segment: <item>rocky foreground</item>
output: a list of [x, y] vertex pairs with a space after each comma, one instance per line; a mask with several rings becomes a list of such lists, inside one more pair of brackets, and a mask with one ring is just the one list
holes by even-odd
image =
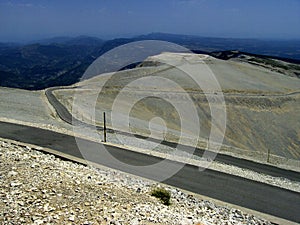
[[119, 172], [107, 169], [96, 169], [59, 159], [52, 155], [45, 154], [29, 147], [23, 147], [4, 141], [0, 141], [0, 224], [200, 224], [270, 224], [269, 222], [258, 218], [252, 215], [246, 214], [236, 209], [218, 206], [211, 202], [183, 192], [172, 187], [164, 186], [171, 194], [171, 206], [165, 206], [156, 198], [151, 195], [151, 191], [159, 184]]

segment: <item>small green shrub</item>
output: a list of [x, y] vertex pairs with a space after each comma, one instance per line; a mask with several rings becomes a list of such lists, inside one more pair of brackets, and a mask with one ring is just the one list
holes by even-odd
[[170, 205], [170, 200], [171, 196], [170, 192], [166, 190], [163, 188], [157, 188], [153, 190], [152, 189], [151, 196], [153, 196], [160, 199], [164, 205]]

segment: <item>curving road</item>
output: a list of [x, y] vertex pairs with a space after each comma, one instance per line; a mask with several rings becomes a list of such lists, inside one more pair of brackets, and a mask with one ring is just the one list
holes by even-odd
[[[300, 216], [299, 212], [300, 206], [300, 193], [291, 191], [268, 185], [258, 182], [227, 174], [207, 169], [201, 172], [195, 166], [182, 164], [182, 169], [170, 178], [162, 182], [168, 184], [226, 202], [227, 202], [292, 221], [300, 223]], [[0, 136], [4, 138], [15, 140], [57, 150], [70, 155], [82, 158], [82, 155], [79, 149], [75, 137], [47, 130], [4, 122], [0, 122]], [[116, 158], [127, 164], [143, 166], [160, 162], [162, 159], [152, 156], [142, 154], [115, 147], [105, 146], [99, 143], [83, 139], [79, 139], [81, 148], [88, 149], [89, 153], [91, 159], [97, 159], [95, 162], [105, 166], [148, 178], [155, 178], [157, 174], [154, 174], [150, 171], [145, 171], [137, 169], [129, 169], [118, 163], [111, 162], [104, 157], [99, 157], [99, 152], [107, 151]], [[181, 163], [168, 161], [169, 166]], [[164, 169], [159, 172], [164, 174]]]
[[[294, 171], [282, 169], [277, 167], [255, 162], [249, 160], [238, 158], [231, 156], [222, 154], [218, 154], [215, 159], [216, 161], [246, 169], [276, 177], [283, 177], [292, 180], [300, 182], [300, 173]], [[63, 89], [58, 87], [56, 87], [47, 89], [45, 93], [50, 103], [55, 109], [60, 118], [64, 121], [70, 124], [78, 124], [86, 126], [92, 126], [92, 125], [85, 123], [74, 118], [71, 114], [61, 102], [57, 100], [53, 93], [54, 90]], [[177, 144], [172, 142], [164, 141], [153, 139], [147, 137], [149, 141], [158, 142], [164, 145], [175, 147], [177, 146], [180, 150], [195, 154], [196, 155], [201, 157], [205, 150], [197, 148], [195, 149], [191, 147]], [[121, 133], [124, 135], [132, 135], [127, 133], [119, 131], [108, 129], [108, 132], [116, 132]], [[146, 137], [140, 135], [135, 136], [142, 139]], [[103, 130], [103, 127], [97, 127], [98, 130]], [[298, 94], [298, 92], [288, 94], [288, 95], [293, 94]], [[71, 88], [62, 88], [65, 89], [73, 89]]]

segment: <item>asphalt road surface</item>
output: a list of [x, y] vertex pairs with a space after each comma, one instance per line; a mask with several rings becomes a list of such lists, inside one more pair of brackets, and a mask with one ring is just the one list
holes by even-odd
[[[207, 169], [203, 171], [199, 171], [198, 167], [178, 163], [170, 161], [166, 162], [167, 167], [158, 168], [155, 175], [151, 170], [147, 171], [139, 168], [161, 162], [162, 159], [155, 157], [114, 147], [104, 146], [101, 144], [79, 138], [80, 145], [80, 149], [84, 149], [84, 154], [88, 153], [89, 159], [94, 159], [95, 162], [105, 166], [148, 178], [154, 179], [165, 173], [168, 169], [173, 167], [182, 166], [181, 170], [169, 178], [161, 182], [168, 184], [213, 198], [265, 213], [296, 222], [300, 223], [300, 194], [298, 193], [239, 177]], [[37, 128], [2, 122], [0, 122], [0, 136], [4, 138], [15, 140], [57, 150], [67, 154], [82, 158], [82, 155], [79, 149], [75, 137]], [[110, 155], [128, 165], [135, 165], [134, 170], [130, 167], [125, 167], [115, 161], [107, 160], [106, 157], [101, 158], [103, 152], [109, 152]]]
[[[273, 166], [255, 162], [249, 160], [238, 158], [231, 156], [222, 154], [218, 154], [214, 160], [220, 162], [230, 165], [239, 166], [237, 167], [248, 169], [256, 172], [265, 174], [276, 177], [283, 177], [292, 180], [300, 182], [300, 173], [288, 170], [283, 169]], [[70, 124], [74, 124], [87, 126], [91, 126], [91, 125], [78, 120], [74, 118], [64, 105], [59, 102], [53, 94], [52, 92], [55, 90], [63, 89], [58, 87], [56, 87], [47, 89], [45, 93], [50, 103], [55, 109], [60, 118], [66, 122]], [[162, 144], [167, 146], [176, 147], [181, 150], [187, 152], [192, 153], [201, 157], [206, 150], [197, 148], [195, 149], [191, 147], [187, 146], [179, 145], [176, 143], [165, 141], [158, 140], [151, 138], [147, 137], [149, 141], [158, 142]], [[127, 133], [119, 131], [114, 131], [108, 128], [108, 132], [116, 132], [121, 133], [124, 135], [132, 135]], [[142, 139], [146, 137], [139, 135], [135, 135], [136, 137]], [[102, 130], [102, 127], [97, 127], [98, 130]], [[62, 88], [64, 89], [73, 89], [71, 88]]]

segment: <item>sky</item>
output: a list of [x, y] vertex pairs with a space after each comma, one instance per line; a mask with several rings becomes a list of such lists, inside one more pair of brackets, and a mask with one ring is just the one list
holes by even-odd
[[128, 37], [155, 32], [195, 35], [211, 37], [256, 38], [289, 39], [300, 39], [300, 0], [175, 0], [72, 0], [14, 0], [0, 0], [0, 42], [6, 42], [27, 41], [58, 36], [73, 36], [86, 35], [109, 39], [119, 37]]

